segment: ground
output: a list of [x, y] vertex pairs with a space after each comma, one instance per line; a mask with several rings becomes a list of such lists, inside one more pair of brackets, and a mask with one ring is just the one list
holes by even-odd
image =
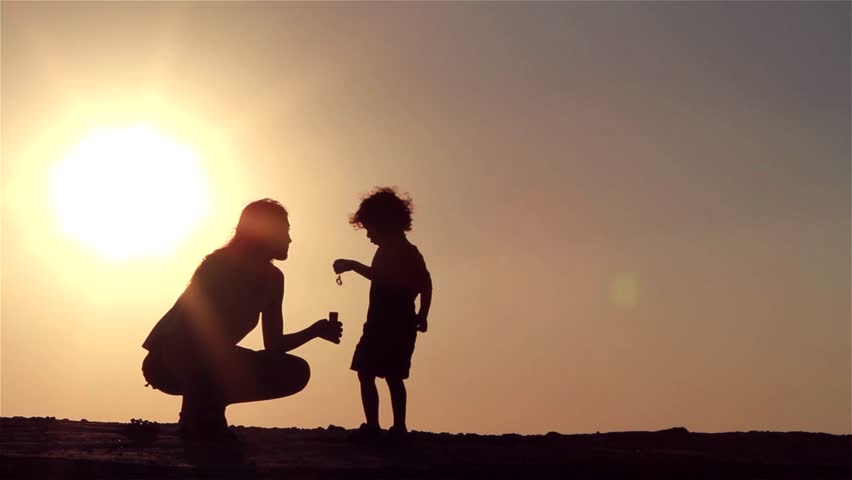
[[801, 432], [767, 432], [695, 433], [679, 427], [655, 432], [628, 432], [566, 435], [555, 433], [538, 436], [454, 434], [414, 432], [409, 445], [355, 445], [345, 440], [349, 432], [337, 426], [314, 429], [234, 427], [240, 443], [222, 445], [180, 442], [174, 424], [156, 424], [135, 420], [130, 423], [110, 423], [17, 417], [0, 419], [0, 478], [74, 479], [79, 478], [140, 479], [238, 478], [339, 479], [395, 478], [404, 479], [498, 478], [633, 479], [852, 479], [850, 467], [851, 436]]

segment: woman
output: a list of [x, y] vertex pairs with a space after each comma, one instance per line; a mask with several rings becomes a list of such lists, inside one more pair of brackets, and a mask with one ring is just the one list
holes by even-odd
[[[180, 432], [187, 437], [205, 439], [233, 435], [228, 429], [224, 413], [228, 404], [281, 398], [302, 391], [311, 376], [308, 363], [300, 358], [286, 353], [317, 337], [338, 344], [342, 333], [342, 323], [324, 319], [299, 332], [283, 335], [282, 309], [284, 280], [282, 272], [272, 264], [272, 260], [286, 260], [291, 241], [288, 213], [282, 205], [272, 199], [262, 199], [251, 203], [243, 209], [234, 236], [226, 245], [207, 256], [195, 271], [189, 284], [175, 304], [157, 324], [142, 345], [149, 353], [143, 362], [143, 374], [152, 387], [169, 394], [183, 396], [180, 418]], [[261, 315], [264, 350], [254, 351], [236, 345], [259, 323]]]

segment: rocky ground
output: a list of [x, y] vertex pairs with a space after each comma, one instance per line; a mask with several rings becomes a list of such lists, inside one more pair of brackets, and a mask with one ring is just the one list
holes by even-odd
[[408, 445], [385, 444], [355, 445], [345, 440], [349, 432], [339, 427], [311, 429], [234, 427], [240, 442], [228, 444], [185, 443], [178, 440], [175, 424], [156, 424], [135, 420], [128, 424], [13, 417], [0, 419], [0, 478], [43, 479], [107, 478], [111, 479], [266, 478], [311, 479], [389, 478], [410, 479], [498, 478], [633, 479], [849, 479], [852, 437], [806, 432], [772, 432], [694, 433], [680, 427], [656, 432], [631, 432], [566, 435], [554, 433], [540, 436], [455, 434], [414, 432]]

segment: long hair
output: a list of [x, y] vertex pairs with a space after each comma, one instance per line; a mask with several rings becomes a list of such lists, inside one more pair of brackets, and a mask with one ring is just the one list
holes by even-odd
[[283, 220], [288, 220], [288, 213], [285, 207], [275, 199], [264, 198], [252, 202], [245, 206], [242, 211], [233, 235], [224, 245], [204, 257], [192, 277], [194, 279], [200, 268], [211, 255], [232, 247], [254, 247], [271, 243], [277, 234], [276, 227]]
[[195, 269], [187, 284], [188, 288], [196, 279], [202, 267], [212, 255], [233, 247], [246, 247], [251, 248], [271, 243], [277, 233], [274, 228], [283, 220], [287, 220], [288, 215], [287, 209], [276, 200], [268, 198], [253, 201], [244, 207], [233, 235], [226, 243], [204, 257]]
[[275, 227], [280, 224], [282, 219], [288, 220], [288, 213], [285, 207], [277, 201], [269, 198], [264, 198], [252, 202], [245, 206], [241, 213], [234, 235], [227, 245], [245, 242], [256, 244], [269, 243], [270, 239], [276, 234]]

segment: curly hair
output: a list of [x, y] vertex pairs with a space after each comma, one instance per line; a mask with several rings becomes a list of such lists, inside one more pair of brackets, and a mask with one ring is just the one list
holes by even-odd
[[385, 230], [402, 232], [411, 230], [412, 224], [413, 203], [408, 193], [398, 194], [395, 187], [376, 187], [368, 194], [363, 197], [357, 212], [351, 215], [349, 221], [355, 228], [377, 228]]

